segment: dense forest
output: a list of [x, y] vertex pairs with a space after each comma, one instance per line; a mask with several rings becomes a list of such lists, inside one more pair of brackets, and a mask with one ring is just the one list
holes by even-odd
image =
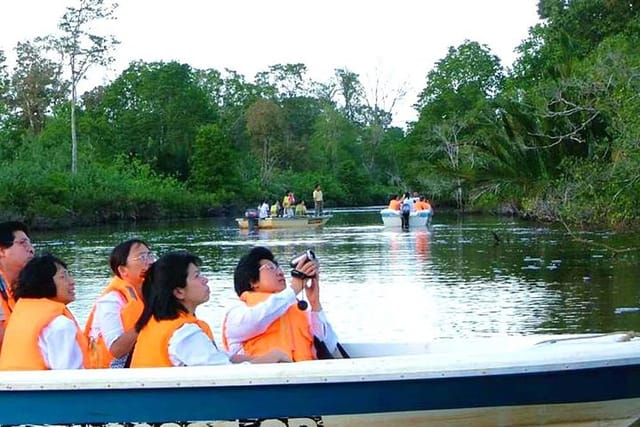
[[79, 6], [69, 7], [59, 23], [60, 33], [19, 43], [15, 48], [16, 64], [10, 71], [4, 51], [0, 57], [0, 219], [21, 219], [36, 227], [60, 227], [126, 220], [218, 215], [256, 205], [265, 197], [272, 201], [291, 189], [300, 198], [309, 198], [315, 182], [322, 183], [327, 207], [386, 204], [390, 194], [408, 190], [422, 192], [438, 206], [514, 214], [546, 221], [559, 221], [576, 226], [618, 228], [640, 225], [640, 0], [539, 0], [538, 11], [541, 21], [518, 46], [518, 60], [506, 69], [486, 45], [470, 40], [451, 48], [432, 70], [425, 70], [425, 83], [415, 107], [420, 116], [405, 129], [392, 126], [393, 107], [403, 94], [401, 88], [364, 87], [357, 73], [339, 68], [328, 82], [309, 80], [305, 64], [276, 64], [249, 79], [233, 70], [199, 69], [177, 62], [134, 62], [110, 83], [79, 95], [76, 87], [88, 68], [108, 65], [118, 40], [88, 32], [92, 21], [117, 18], [117, 6], [101, 0], [78, 0]]

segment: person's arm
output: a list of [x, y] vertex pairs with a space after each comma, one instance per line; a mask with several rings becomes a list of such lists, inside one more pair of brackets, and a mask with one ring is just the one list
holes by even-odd
[[308, 311], [310, 327], [312, 334], [325, 343], [329, 351], [333, 353], [336, 349], [338, 340], [336, 335], [328, 321], [322, 309], [320, 301], [320, 271], [318, 262], [314, 262], [315, 269], [310, 270], [307, 274], [314, 276], [310, 282], [310, 286], [304, 288], [308, 300], [311, 306], [311, 312]]
[[125, 332], [121, 317], [121, 311], [125, 304], [125, 302], [119, 292], [112, 291], [98, 299], [96, 303], [96, 310], [94, 323], [98, 329], [98, 333], [101, 334], [107, 347], [114, 358], [120, 358], [126, 355], [132, 350], [137, 338], [138, 333], [133, 330]]
[[117, 338], [113, 342], [109, 349], [110, 352], [114, 358], [118, 359], [131, 352], [137, 340], [138, 332], [134, 329], [123, 333]]
[[278, 349], [274, 349], [265, 354], [261, 355], [262, 356], [253, 357], [241, 354], [236, 354], [231, 357], [231, 361], [234, 363], [241, 363], [248, 362], [256, 364], [292, 362], [291, 358], [286, 354], [282, 351]]
[[169, 341], [168, 351], [171, 362], [175, 366], [198, 366], [221, 365], [226, 365], [231, 363], [229, 355], [226, 352], [218, 350], [215, 344], [197, 324], [189, 323], [184, 325], [174, 332]]
[[243, 342], [251, 338], [264, 332], [269, 326], [274, 321], [286, 312], [290, 305], [296, 302], [296, 296], [293, 288], [287, 287], [285, 290], [271, 295], [266, 301], [251, 307], [241, 302], [235, 305], [228, 311], [225, 319], [227, 340], [231, 343], [236, 342]]
[[76, 340], [77, 328], [76, 324], [67, 317], [60, 315], [55, 318], [44, 328], [39, 337], [38, 341], [38, 345], [45, 362], [50, 369], [83, 369], [84, 360], [82, 352]]

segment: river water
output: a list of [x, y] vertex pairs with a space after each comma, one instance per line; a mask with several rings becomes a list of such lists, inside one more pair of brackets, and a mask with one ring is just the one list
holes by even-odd
[[76, 301], [69, 306], [83, 326], [94, 299], [109, 281], [108, 255], [116, 243], [135, 237], [147, 240], [157, 254], [180, 249], [188, 250], [203, 258], [202, 270], [209, 279], [212, 298], [198, 309], [198, 315], [209, 322], [218, 340], [224, 311], [237, 298], [233, 289], [233, 270], [240, 256], [254, 245], [270, 247], [282, 264], [307, 248], [313, 249], [321, 263], [321, 298], [324, 310], [342, 341], [421, 341], [439, 337], [473, 337], [506, 334], [606, 332], [617, 330], [640, 330], [640, 252], [635, 250], [614, 255], [605, 247], [635, 248], [638, 235], [604, 232], [581, 232], [578, 237], [588, 242], [575, 240], [562, 228], [508, 218], [436, 214], [431, 228], [407, 231], [385, 229], [377, 212], [336, 212], [327, 225], [322, 229], [292, 231], [276, 230], [251, 233], [239, 231], [231, 218], [182, 222], [167, 222], [80, 229], [33, 234], [37, 252], [51, 252], [67, 262], [76, 280]]

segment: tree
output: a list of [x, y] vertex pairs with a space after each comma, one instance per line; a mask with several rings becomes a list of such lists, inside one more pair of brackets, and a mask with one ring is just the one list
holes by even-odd
[[232, 195], [238, 188], [238, 165], [236, 152], [218, 125], [212, 124], [200, 128], [197, 133], [193, 157], [191, 162], [192, 168], [190, 179], [192, 186], [198, 190], [215, 193], [221, 196]]
[[[95, 106], [87, 105], [85, 113], [93, 115], [95, 124], [105, 119], [110, 130], [91, 135], [102, 157], [106, 160], [112, 160], [119, 152], [137, 158], [153, 167], [154, 171], [162, 174], [175, 176], [182, 180], [187, 180], [190, 168], [189, 164], [197, 131], [199, 127], [216, 121], [216, 111], [210, 100], [210, 96], [200, 84], [200, 77], [190, 66], [173, 61], [169, 63], [157, 62], [153, 63], [133, 62], [105, 91]], [[104, 137], [109, 133], [113, 134], [112, 140]]]
[[117, 3], [105, 4], [105, 0], [78, 0], [78, 7], [68, 7], [57, 27], [63, 32], [59, 37], [48, 37], [54, 47], [68, 64], [70, 76], [71, 100], [72, 175], [77, 173], [77, 146], [76, 123], [77, 88], [79, 83], [85, 76], [89, 68], [94, 65], [106, 66], [114, 60], [110, 53], [119, 42], [111, 35], [103, 36], [93, 33], [91, 26], [98, 21], [116, 19], [115, 14]]
[[18, 110], [22, 120], [32, 135], [37, 134], [43, 129], [45, 121], [45, 115], [63, 100], [66, 93], [66, 86], [62, 80], [62, 71], [60, 65], [43, 56], [42, 51], [34, 42], [19, 42], [16, 47], [17, 61], [12, 77], [13, 97], [13, 103]]
[[271, 100], [259, 99], [246, 110], [247, 130], [249, 135], [252, 140], [253, 151], [256, 153], [256, 157], [260, 159], [260, 180], [262, 185], [266, 187], [270, 184], [274, 169], [278, 162], [278, 154], [281, 150], [281, 146], [283, 142], [285, 126], [285, 122], [281, 108]]

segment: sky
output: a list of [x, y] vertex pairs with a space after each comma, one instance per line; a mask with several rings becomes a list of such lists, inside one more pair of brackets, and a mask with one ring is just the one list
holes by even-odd
[[[407, 94], [396, 103], [392, 111], [395, 125], [400, 126], [418, 117], [412, 106], [426, 84], [426, 75], [447, 53], [450, 46], [457, 47], [467, 39], [485, 45], [509, 67], [516, 58], [515, 48], [527, 37], [529, 28], [538, 23], [536, 0], [232, 0], [120, 0], [115, 20], [100, 26], [99, 34], [113, 34], [121, 42], [114, 51], [115, 61], [109, 69], [91, 68], [80, 91], [111, 82], [133, 61], [178, 61], [199, 69], [235, 70], [252, 82], [255, 74], [276, 64], [301, 63], [306, 65], [309, 78], [326, 83], [337, 68], [345, 68], [358, 74], [371, 99], [375, 87], [390, 100], [403, 90]], [[4, 0], [0, 9], [0, 50], [4, 50], [11, 71], [15, 58], [15, 47], [18, 42], [57, 32], [57, 25], [68, 6], [76, 6], [79, 0]], [[391, 108], [388, 100], [383, 107]]]

